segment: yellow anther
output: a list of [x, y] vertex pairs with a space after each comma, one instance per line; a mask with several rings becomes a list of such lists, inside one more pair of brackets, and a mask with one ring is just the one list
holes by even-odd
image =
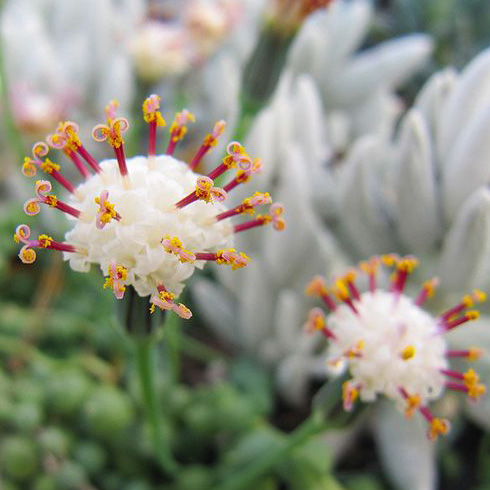
[[50, 159], [46, 158], [46, 159], [40, 166], [43, 171], [50, 174], [54, 171], [59, 171], [61, 166], [51, 161]]
[[478, 374], [471, 368], [470, 367], [463, 375], [463, 379], [466, 386], [469, 387], [475, 385], [479, 382], [480, 379]]
[[353, 407], [354, 402], [356, 401], [359, 396], [359, 389], [353, 385], [350, 381], [345, 381], [342, 386], [342, 394], [344, 410], [351, 411]]
[[364, 261], [360, 262], [359, 267], [361, 271], [367, 274], [372, 275], [376, 273], [379, 265], [380, 261], [379, 257], [373, 257], [368, 261]]
[[234, 270], [247, 266], [250, 260], [250, 259], [246, 254], [242, 252], [238, 252], [234, 249], [230, 249], [226, 250], [219, 250], [216, 254], [217, 258], [215, 263], [220, 264], [231, 265], [233, 271]]
[[259, 221], [260, 221], [265, 224], [269, 223], [272, 221], [272, 217], [270, 215], [266, 214], [260, 214], [255, 218]]
[[403, 360], [408, 360], [414, 357], [415, 355], [416, 350], [414, 346], [413, 345], [409, 345], [402, 350], [400, 354]]
[[385, 254], [381, 256], [381, 262], [385, 265], [389, 267], [390, 267], [394, 266], [397, 262], [399, 258], [398, 257], [396, 254]]
[[48, 248], [51, 246], [53, 239], [53, 238], [45, 234], [41, 234], [43, 235], [39, 235], [38, 239], [40, 248]]
[[440, 435], [444, 435], [448, 433], [450, 429], [450, 424], [448, 420], [435, 417], [430, 421], [430, 426], [428, 436], [430, 440], [434, 440]]
[[155, 122], [157, 126], [166, 126], [166, 121], [162, 116], [159, 110], [160, 105], [159, 103], [161, 99], [159, 96], [154, 95], [149, 97], [143, 102], [143, 107], [144, 119], [146, 123]]
[[407, 405], [405, 409], [405, 415], [407, 418], [411, 418], [420, 405], [421, 401], [421, 397], [418, 395], [409, 395], [406, 400]]
[[35, 175], [36, 173], [36, 167], [33, 162], [31, 158], [27, 157], [24, 158], [23, 168], [23, 172], [27, 177], [31, 177]]
[[345, 351], [345, 356], [352, 359], [353, 358], [360, 357], [364, 348], [365, 344], [364, 340], [360, 340], [354, 347]]
[[172, 141], [176, 142], [184, 138], [188, 130], [186, 124], [188, 122], [195, 122], [195, 116], [191, 113], [186, 110], [177, 113], [175, 118], [171, 125], [170, 130]]
[[77, 133], [73, 127], [72, 123], [68, 121], [63, 123], [58, 126], [58, 130], [66, 137], [65, 143], [64, 150], [68, 152], [76, 152], [81, 145], [81, 142]]
[[320, 276], [315, 276], [307, 286], [306, 285], [305, 292], [306, 294], [312, 296], [323, 296], [321, 295], [328, 293], [327, 289], [325, 285], [324, 279]]
[[474, 300], [479, 302], [483, 302], [486, 300], [487, 296], [484, 292], [478, 289], [475, 289], [472, 294]]
[[26, 264], [30, 264], [34, 262], [36, 259], [36, 252], [32, 249], [29, 248], [21, 250], [20, 255], [21, 261]]
[[425, 290], [428, 298], [434, 297], [433, 296], [436, 288], [439, 282], [437, 278], [433, 278], [424, 282], [423, 287]]
[[45, 197], [45, 203], [50, 206], [55, 207], [56, 207], [58, 202], [58, 198], [54, 195], [49, 195]]
[[339, 300], [344, 301], [348, 299], [349, 299], [350, 295], [349, 290], [345, 283], [346, 282], [342, 279], [337, 279], [335, 282], [335, 289], [334, 293]]
[[354, 270], [350, 270], [345, 274], [344, 279], [347, 283], [352, 283], [355, 281], [356, 277], [356, 273]]
[[411, 273], [418, 264], [418, 259], [417, 259], [413, 257], [404, 257], [400, 259], [399, 259], [396, 265], [397, 269], [402, 272]]
[[467, 359], [471, 361], [474, 361], [480, 359], [483, 353], [482, 349], [474, 347], [472, 347], [468, 349]]
[[468, 396], [473, 399], [476, 400], [478, 399], [486, 393], [486, 386], [482, 384], [475, 384], [468, 387]]
[[[127, 279], [127, 268], [119, 265], [120, 266], [116, 266], [116, 272], [119, 280], [124, 281]], [[105, 280], [104, 289], [109, 288], [114, 289], [114, 279], [112, 276], [112, 270], [111, 266], [109, 266], [108, 271], [109, 275]], [[125, 286], [120, 286], [124, 292]]]
[[480, 314], [480, 312], [476, 310], [470, 310], [466, 312], [464, 316], [469, 320], [474, 320], [479, 318]]
[[[28, 214], [33, 215], [38, 213], [40, 208], [39, 207], [38, 203], [35, 201], [31, 201], [27, 203], [26, 202], [25, 210], [27, 213]], [[18, 236], [14, 235], [14, 238]]]
[[463, 305], [467, 308], [473, 306], [474, 303], [473, 300], [472, 296], [467, 294], [463, 296], [462, 301]]

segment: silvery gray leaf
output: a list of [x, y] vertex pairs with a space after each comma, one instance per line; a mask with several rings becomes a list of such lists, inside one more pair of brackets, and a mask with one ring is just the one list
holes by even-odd
[[420, 112], [416, 109], [412, 109], [403, 119], [399, 144], [399, 155], [396, 186], [397, 208], [397, 232], [414, 253], [430, 250], [439, 238], [441, 233], [441, 220], [437, 192], [431, 141], [426, 123]]
[[490, 192], [487, 187], [481, 187], [472, 194], [465, 202], [459, 211], [444, 241], [439, 269], [439, 276], [441, 280], [441, 286], [450, 291], [461, 291], [480, 284], [486, 277], [489, 271], [490, 259]]
[[426, 421], [420, 416], [415, 416], [410, 420], [406, 420], [404, 416], [396, 410], [392, 402], [383, 401], [378, 404], [374, 413], [374, 434], [377, 444], [377, 448], [383, 465], [395, 488], [399, 490], [432, 490], [436, 488], [436, 481], [437, 477], [436, 470], [435, 447], [434, 443], [428, 440]]

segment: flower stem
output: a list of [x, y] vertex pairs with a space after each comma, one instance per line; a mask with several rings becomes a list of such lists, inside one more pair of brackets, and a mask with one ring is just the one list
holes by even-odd
[[319, 412], [313, 412], [310, 417], [306, 420], [290, 434], [286, 442], [273, 451], [270, 451], [266, 454], [258, 455], [253, 463], [244, 469], [226, 477], [223, 483], [214, 488], [216, 490], [246, 490], [252, 488], [255, 481], [275, 466], [288, 455], [292, 451], [306, 442], [312, 437], [326, 430], [328, 425], [324, 418], [323, 414]]
[[134, 339], [135, 345], [135, 352], [139, 379], [141, 387], [143, 402], [145, 406], [147, 419], [150, 425], [152, 433], [152, 442], [156, 457], [163, 469], [168, 473], [174, 475], [179, 468], [171, 453], [169, 445], [162, 432], [162, 421], [161, 416], [162, 412], [155, 388], [154, 369], [154, 340], [150, 337], [137, 337]]

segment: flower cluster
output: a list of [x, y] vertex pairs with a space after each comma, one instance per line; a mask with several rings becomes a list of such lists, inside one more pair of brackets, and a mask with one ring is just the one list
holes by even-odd
[[[23, 243], [19, 256], [24, 263], [33, 263], [36, 258], [35, 247], [62, 251], [74, 270], [87, 272], [92, 264], [98, 264], [107, 277], [105, 287], [110, 287], [118, 299], [122, 298], [127, 285], [132, 285], [140, 296], [151, 295], [152, 311], [154, 306], [173, 311], [185, 319], [192, 315], [184, 305], [175, 303], [174, 299], [184, 288], [183, 282], [207, 261], [228, 265], [233, 269], [246, 266], [250, 258], [233, 248], [233, 234], [270, 223], [277, 230], [284, 229], [281, 204], [273, 203], [269, 193], [256, 193], [229, 210], [223, 203], [234, 188], [245, 183], [261, 169], [261, 160], [252, 160], [240, 143], [234, 141], [228, 145], [226, 155], [218, 166], [205, 176], [194, 172], [204, 155], [216, 145], [226, 123], [219, 120], [188, 165], [172, 156], [178, 143], [186, 134], [188, 123], [195, 119], [186, 109], [177, 114], [170, 128], [169, 140], [165, 155], [157, 155], [157, 127], [167, 125], [160, 112], [160, 98], [152, 94], [143, 104], [144, 118], [149, 127], [148, 157], [125, 158], [123, 133], [129, 129], [129, 121], [116, 115], [117, 103], [111, 102], [106, 108], [107, 123], [96, 125], [91, 134], [96, 141], [105, 141], [113, 148], [116, 158], [99, 162], [89, 153], [80, 140], [78, 126], [72, 122], [61, 122], [47, 141], [34, 144], [32, 156], [25, 159], [23, 171], [26, 176], [34, 176], [39, 169], [48, 174], [70, 194], [66, 203], [51, 193], [52, 185], [48, 180], [37, 180], [36, 197], [27, 201], [24, 208], [28, 215], [38, 214], [42, 203], [64, 212], [74, 225], [63, 242], [59, 242], [44, 234], [33, 240], [28, 225], [17, 226], [14, 239]], [[85, 181], [76, 187], [61, 172], [60, 166], [48, 158], [49, 147], [62, 151], [73, 163]], [[254, 215], [256, 206], [271, 205], [269, 213], [259, 214], [239, 224], [232, 224], [230, 218], [244, 214]], [[236, 169], [236, 175], [222, 187], [216, 186], [215, 179], [231, 169]]]
[[[478, 290], [463, 297], [460, 303], [435, 318], [420, 307], [433, 294], [438, 281], [434, 279], [425, 282], [417, 297], [413, 299], [404, 293], [407, 278], [418, 263], [414, 257], [400, 257], [395, 254], [372, 258], [360, 264], [359, 270], [351, 270], [343, 277], [337, 279], [332, 290], [327, 288], [323, 279], [317, 275], [307, 287], [307, 293], [321, 298], [329, 310], [328, 316], [319, 308], [312, 308], [306, 325], [307, 329], [321, 331], [328, 340], [327, 366], [330, 373], [337, 374], [348, 371], [352, 378], [343, 384], [343, 402], [345, 410], [351, 410], [357, 397], [366, 402], [373, 401], [379, 393], [394, 400], [399, 407], [404, 407], [406, 416], [410, 417], [418, 410], [429, 423], [428, 437], [432, 439], [449, 431], [449, 421], [434, 416], [427, 406], [428, 402], [439, 398], [446, 388], [466, 393], [470, 399], [475, 400], [485, 393], [486, 389], [473, 369], [462, 373], [449, 368], [449, 359], [457, 357], [475, 360], [481, 355], [478, 349], [450, 350], [442, 334], [466, 322], [478, 318], [478, 311], [468, 310], [474, 303], [485, 299], [485, 294]], [[389, 291], [377, 287], [377, 270], [382, 265], [394, 269]], [[355, 284], [358, 272], [367, 277], [368, 291], [361, 293]]]

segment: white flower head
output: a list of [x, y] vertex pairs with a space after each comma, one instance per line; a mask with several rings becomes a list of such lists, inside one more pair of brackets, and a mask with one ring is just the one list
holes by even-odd
[[[192, 315], [185, 306], [174, 302], [175, 295], [179, 294], [196, 267], [201, 268], [208, 260], [237, 269], [247, 266], [249, 257], [233, 248], [233, 234], [270, 223], [277, 231], [284, 228], [281, 204], [273, 203], [269, 193], [256, 193], [230, 209], [222, 203], [234, 188], [248, 181], [261, 167], [260, 160], [252, 160], [238, 142], [228, 144], [226, 155], [218, 166], [205, 176], [194, 172], [203, 157], [217, 142], [224, 129], [224, 121], [219, 121], [207, 136], [189, 165], [172, 156], [178, 143], [186, 134], [186, 125], [195, 119], [186, 109], [177, 114], [170, 128], [170, 135], [165, 154], [157, 156], [157, 128], [166, 124], [159, 110], [160, 97], [152, 94], [143, 104], [144, 117], [149, 126], [148, 155], [125, 159], [123, 134], [129, 127], [128, 120], [116, 115], [117, 103], [111, 102], [106, 108], [107, 124], [99, 124], [93, 130], [94, 140], [109, 142], [117, 158], [99, 162], [85, 149], [78, 136], [78, 127], [72, 122], [60, 123], [55, 133], [47, 138], [49, 146], [64, 152], [73, 162], [85, 181], [76, 187], [61, 174], [59, 165], [46, 158], [49, 148], [43, 141], [33, 146], [32, 158], [25, 158], [24, 175], [33, 176], [39, 168], [50, 175], [71, 194], [66, 203], [50, 192], [52, 188], [50, 181], [40, 180], [36, 183], [36, 197], [27, 201], [24, 207], [26, 213], [31, 216], [39, 213], [41, 203], [65, 212], [74, 226], [65, 235], [66, 242], [58, 242], [46, 235], [40, 235], [37, 240], [30, 240], [30, 228], [20, 224], [15, 233], [16, 241], [25, 243], [19, 255], [24, 263], [33, 263], [36, 257], [35, 247], [62, 251], [74, 270], [86, 272], [96, 263], [107, 277], [105, 287], [111, 287], [117, 299], [122, 299], [127, 285], [131, 285], [140, 296], [151, 295], [152, 309], [156, 306], [173, 311], [187, 319]], [[255, 215], [255, 208], [271, 204], [269, 214], [259, 214], [247, 221], [234, 225], [230, 218], [244, 214]], [[232, 168], [237, 168], [236, 176], [221, 188], [216, 186], [214, 180]]]
[[[352, 270], [343, 277], [336, 280], [333, 290], [329, 291], [320, 277], [316, 277], [307, 288], [307, 293], [321, 297], [331, 312], [326, 317], [321, 309], [313, 308], [306, 324], [308, 329], [319, 330], [328, 338], [329, 344], [326, 353], [327, 370], [335, 376], [347, 370], [351, 378], [343, 384], [343, 401], [345, 410], [351, 410], [356, 399], [369, 402], [382, 395], [394, 400], [399, 407], [404, 407], [408, 418], [417, 410], [425, 417], [429, 424], [428, 438], [432, 439], [449, 431], [449, 421], [432, 416], [427, 404], [441, 396], [445, 389], [465, 392], [470, 398], [475, 400], [485, 393], [485, 386], [480, 383], [478, 375], [471, 369], [464, 373], [449, 369], [449, 357], [464, 357], [471, 359], [478, 357], [478, 350], [474, 349], [460, 351], [450, 350], [442, 334], [478, 316], [475, 310], [467, 310], [474, 302], [485, 300], [485, 294], [475, 289], [472, 295], [466, 295], [459, 304], [437, 317], [423, 310], [421, 306], [433, 293], [437, 280], [427, 281], [416, 298], [412, 299], [403, 292], [407, 278], [417, 264], [416, 258], [388, 255], [361, 263], [360, 269], [368, 278], [369, 290], [361, 293], [355, 284], [357, 271]], [[376, 274], [381, 262], [390, 267], [394, 267], [390, 289], [386, 291], [378, 288]], [[341, 303], [335, 302], [334, 295]]]

